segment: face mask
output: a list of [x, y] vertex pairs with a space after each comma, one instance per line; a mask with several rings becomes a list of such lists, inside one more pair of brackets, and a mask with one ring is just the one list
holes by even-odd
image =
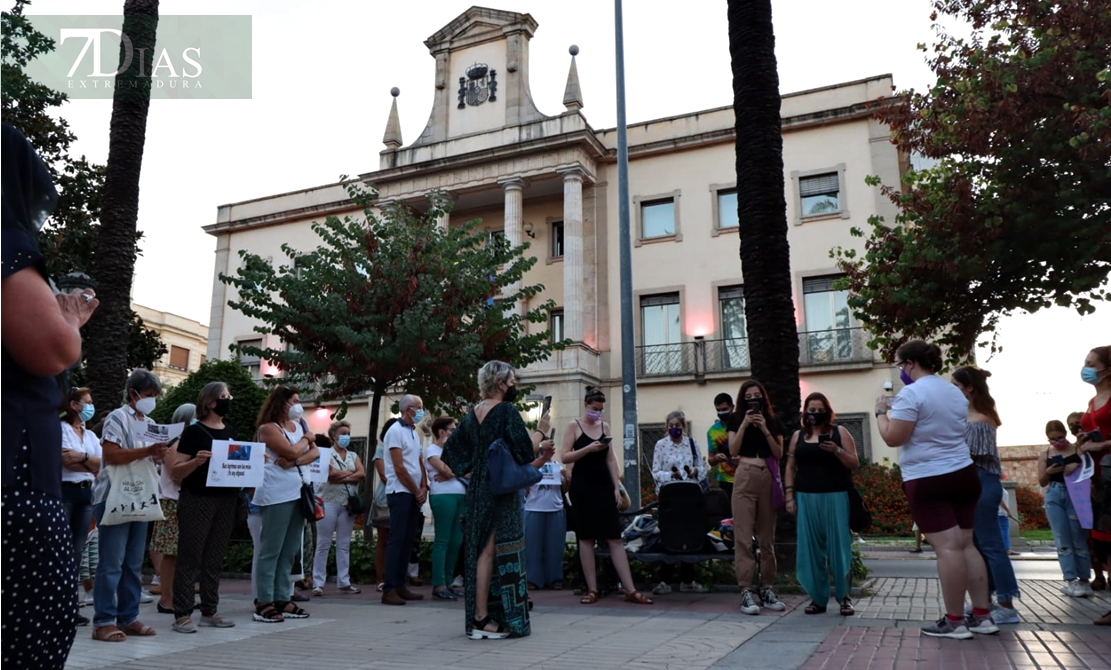
[[829, 412], [811, 412], [806, 415], [808, 425], [813, 426], [823, 426], [827, 424], [829, 419]]
[[672, 438], [679, 439], [682, 435], [682, 428], [678, 427], [671, 427], [668, 430], [669, 434]]
[[914, 381], [911, 377], [904, 369], [900, 369], [900, 379], [904, 385], [908, 386], [914, 383]]
[[1084, 366], [1081, 370], [1081, 380], [1092, 385], [1098, 384], [1100, 380], [1099, 375], [1100, 371], [1093, 367]]
[[1050, 444], [1057, 450], [1062, 451], [1068, 447], [1069, 443], [1067, 439], [1063, 439], [1059, 440], [1050, 440]]
[[194, 418], [190, 420], [189, 425], [193, 425], [199, 422], [198, 421], [196, 418]]
[[299, 420], [303, 415], [303, 406], [299, 403], [289, 406], [288, 415], [289, 419], [295, 421]]
[[602, 419], [603, 415], [603, 411], [599, 410], [588, 409], [586, 412], [586, 416], [589, 420], [594, 421], [598, 421]]
[[414, 424], [420, 423], [423, 419], [425, 415], [424, 409], [418, 409], [414, 415], [413, 420]]
[[230, 410], [231, 398], [218, 398], [212, 411], [218, 416], [223, 417], [227, 415]]
[[144, 415], [148, 415], [155, 409], [157, 402], [155, 398], [151, 397], [142, 397], [136, 399], [134, 407], [136, 411]]
[[1082, 430], [1082, 426], [1079, 424], [1073, 424], [1069, 426], [1071, 434], [1075, 436], [1078, 436]]
[[507, 402], [514, 402], [517, 397], [518, 393], [516, 385], [508, 386], [504, 394], [503, 400]]
[[337, 439], [337, 443], [339, 447], [346, 449], [349, 445], [351, 440], [350, 435], [340, 435]]
[[722, 419], [729, 417], [732, 413], [730, 410], [725, 410], [723, 411], [717, 411], [717, 416]]
[[86, 422], [92, 419], [95, 413], [95, 408], [93, 404], [83, 404], [83, 407], [79, 414], [80, 418], [82, 422]]

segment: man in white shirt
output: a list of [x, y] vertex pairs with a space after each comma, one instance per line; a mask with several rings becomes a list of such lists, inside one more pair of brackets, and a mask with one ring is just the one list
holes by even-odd
[[406, 601], [423, 599], [423, 595], [412, 593], [406, 583], [409, 552], [417, 538], [420, 509], [428, 496], [428, 479], [422, 463], [420, 440], [414, 427], [423, 419], [424, 412], [421, 397], [406, 394], [399, 403], [400, 417], [384, 436], [386, 485], [387, 501], [390, 513], [390, 533], [388, 537], [382, 602], [391, 605], [404, 605]]

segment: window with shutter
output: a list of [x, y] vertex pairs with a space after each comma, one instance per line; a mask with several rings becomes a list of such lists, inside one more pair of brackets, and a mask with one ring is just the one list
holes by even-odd
[[802, 217], [830, 214], [841, 210], [839, 199], [840, 191], [839, 175], [835, 172], [799, 178], [799, 194], [801, 202]]
[[188, 370], [189, 350], [175, 345], [171, 345], [170, 350], [170, 354], [169, 367], [180, 370]]

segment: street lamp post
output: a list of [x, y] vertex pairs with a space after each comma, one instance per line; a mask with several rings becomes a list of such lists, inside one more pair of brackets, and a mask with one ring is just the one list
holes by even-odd
[[615, 0], [616, 100], [617, 118], [618, 214], [619, 224], [620, 276], [620, 300], [622, 383], [622, 434], [624, 450], [624, 483], [631, 500], [632, 509], [639, 509], [641, 505], [639, 468], [640, 460], [637, 425], [637, 404], [632, 285], [627, 131], [626, 125], [623, 35], [622, 0]]

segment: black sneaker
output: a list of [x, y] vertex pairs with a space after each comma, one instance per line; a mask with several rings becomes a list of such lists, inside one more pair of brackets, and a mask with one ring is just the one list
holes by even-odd
[[79, 627], [82, 626], [86, 626], [90, 624], [91, 620], [87, 617], [78, 614], [75, 618], [75, 625]]

